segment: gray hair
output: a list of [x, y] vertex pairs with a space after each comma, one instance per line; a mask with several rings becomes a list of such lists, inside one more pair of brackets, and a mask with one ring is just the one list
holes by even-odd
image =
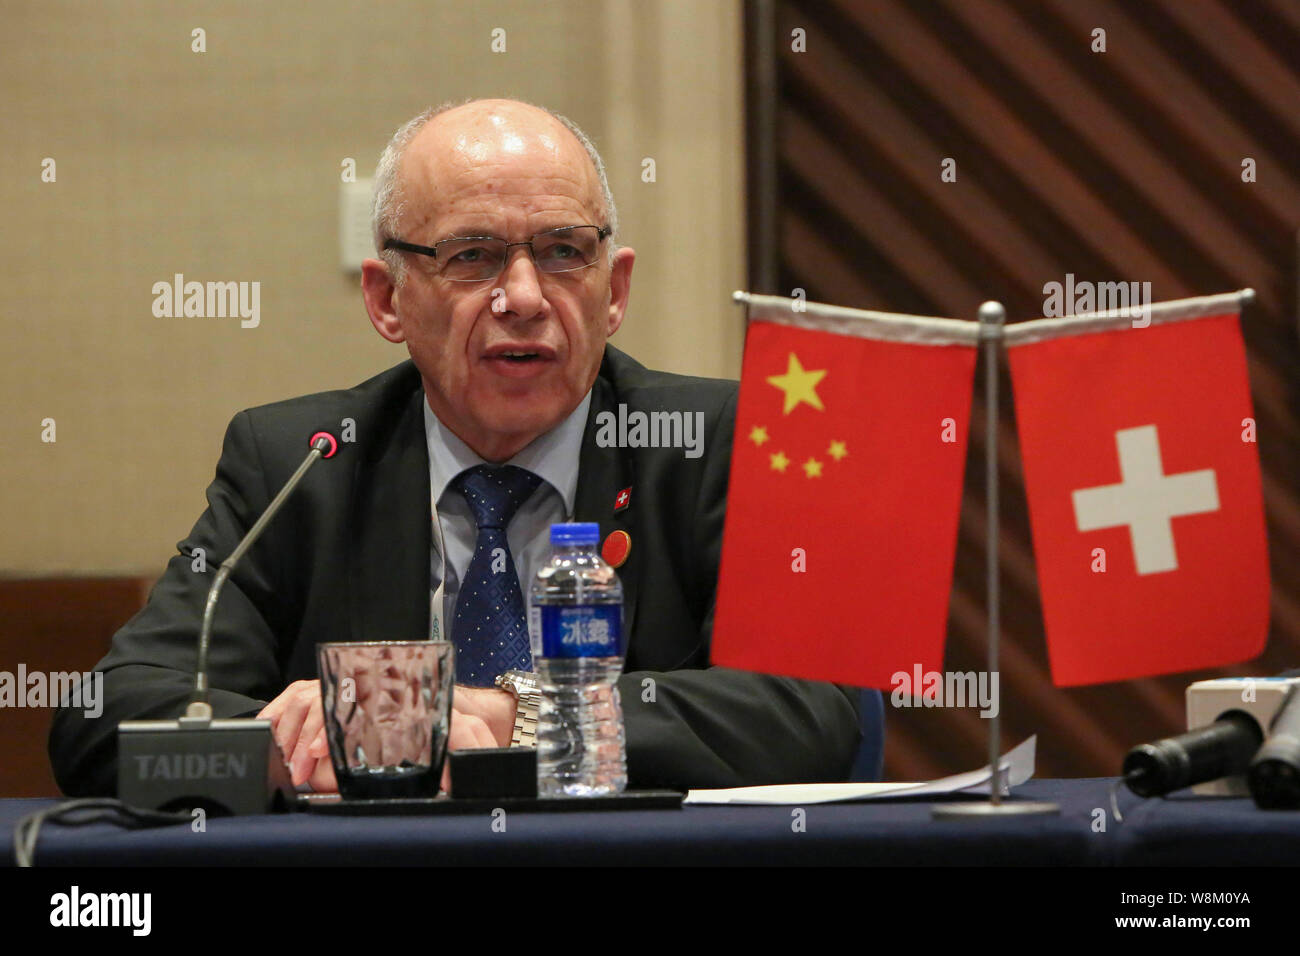
[[[473, 98], [460, 101], [449, 101], [426, 110], [399, 127], [381, 155], [376, 169], [371, 214], [371, 224], [377, 254], [387, 263], [396, 285], [400, 287], [404, 281], [406, 272], [405, 261], [399, 250], [383, 250], [385, 240], [397, 237], [397, 226], [405, 207], [398, 171], [406, 148], [427, 123], [444, 112], [477, 101]], [[608, 249], [611, 263], [617, 250], [618, 216], [603, 160], [591, 140], [576, 123], [564, 116], [544, 107], [522, 101], [515, 101], [542, 110], [567, 128], [584, 148], [596, 171], [606, 211], [606, 223], [610, 230]]]

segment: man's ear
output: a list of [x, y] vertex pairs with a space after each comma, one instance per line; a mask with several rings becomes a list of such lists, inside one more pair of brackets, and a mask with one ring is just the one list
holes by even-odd
[[396, 309], [395, 298], [396, 290], [388, 265], [384, 261], [376, 259], [365, 259], [362, 264], [362, 276], [361, 283], [365, 305], [371, 321], [378, 333], [388, 341], [398, 344], [406, 340]]
[[629, 247], [622, 247], [616, 251], [614, 261], [611, 268], [609, 318], [607, 337], [613, 335], [622, 324], [630, 294], [630, 286], [632, 270], [636, 253]]

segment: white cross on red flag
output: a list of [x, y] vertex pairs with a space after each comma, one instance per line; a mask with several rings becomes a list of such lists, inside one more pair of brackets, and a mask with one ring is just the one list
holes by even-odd
[[1065, 686], [1111, 681], [1236, 663], [1258, 656], [1266, 643], [1269, 613], [1269, 571], [1259, 462], [1244, 345], [1238, 323], [1239, 306], [1225, 296], [1154, 306], [1149, 327], [1101, 319], [1080, 333], [1079, 319], [1026, 323], [1023, 338], [1010, 326], [1006, 336], [1050, 662], [1055, 684]]

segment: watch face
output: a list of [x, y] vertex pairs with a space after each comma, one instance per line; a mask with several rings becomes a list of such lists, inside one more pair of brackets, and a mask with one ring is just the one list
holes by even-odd
[[540, 694], [540, 687], [535, 674], [516, 670], [506, 672], [495, 679], [495, 686], [513, 693], [517, 697], [530, 694]]
[[522, 672], [517, 672], [515, 681], [519, 694], [536, 694], [540, 693], [540, 685], [536, 675], [532, 673]]

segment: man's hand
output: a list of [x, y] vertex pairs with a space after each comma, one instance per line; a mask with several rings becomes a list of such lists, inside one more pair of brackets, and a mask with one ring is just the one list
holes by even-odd
[[[337, 785], [326, 738], [319, 680], [295, 682], [261, 710], [257, 717], [271, 720], [274, 739], [289, 765], [294, 786], [308, 782], [314, 792], [336, 792]], [[453, 693], [453, 709], [448, 738], [448, 751], [508, 746], [513, 732], [515, 701], [511, 693], [493, 688], [474, 688], [457, 685]], [[444, 768], [441, 783], [442, 790], [450, 790], [449, 762]]]
[[464, 715], [478, 718], [485, 724], [494, 739], [493, 743], [482, 745], [489, 747], [509, 747], [513, 734], [517, 705], [516, 698], [508, 691], [493, 687], [484, 688], [456, 685], [453, 694], [453, 709]]
[[325, 732], [319, 680], [294, 682], [259, 712], [258, 717], [271, 720], [273, 737], [291, 770], [292, 781], [295, 788], [308, 781], [315, 792], [337, 792], [337, 784], [329, 754]]

